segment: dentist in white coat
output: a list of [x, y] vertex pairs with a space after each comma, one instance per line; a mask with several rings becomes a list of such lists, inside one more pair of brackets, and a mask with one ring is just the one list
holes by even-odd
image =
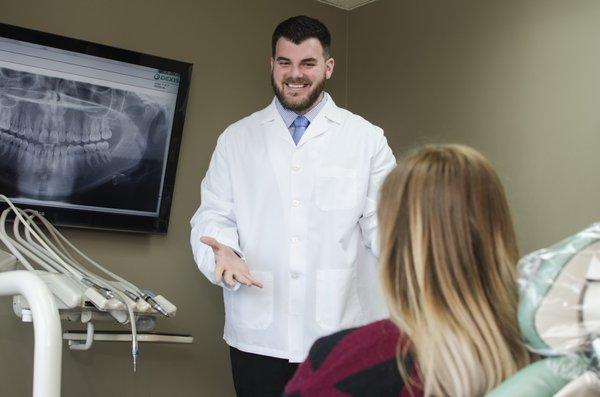
[[366, 324], [387, 315], [379, 290], [377, 276], [377, 242], [376, 203], [380, 184], [396, 163], [382, 130], [359, 116], [337, 106], [324, 89], [325, 82], [332, 76], [335, 61], [330, 55], [330, 33], [320, 21], [299, 15], [280, 23], [273, 33], [271, 68], [275, 98], [267, 107], [229, 126], [219, 137], [207, 173], [201, 184], [201, 205], [191, 220], [191, 245], [197, 266], [210, 281], [223, 287], [226, 316], [224, 338], [230, 347], [234, 383], [238, 396], [279, 396], [298, 363], [304, 360], [312, 343], [320, 336], [345, 328]]

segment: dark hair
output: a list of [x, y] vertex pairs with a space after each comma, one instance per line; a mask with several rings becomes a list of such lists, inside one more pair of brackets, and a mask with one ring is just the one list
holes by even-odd
[[276, 43], [282, 37], [288, 39], [294, 43], [299, 44], [305, 40], [310, 38], [314, 38], [318, 39], [323, 48], [325, 58], [329, 58], [330, 54], [331, 40], [331, 36], [326, 26], [318, 20], [307, 16], [300, 15], [287, 19], [279, 24], [274, 30], [272, 38], [272, 56], [275, 57]]

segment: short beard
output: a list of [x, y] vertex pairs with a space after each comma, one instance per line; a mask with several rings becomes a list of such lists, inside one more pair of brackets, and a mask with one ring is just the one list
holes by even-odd
[[271, 73], [271, 83], [274, 93], [283, 106], [287, 109], [293, 111], [297, 113], [303, 112], [310, 109], [316, 102], [319, 98], [325, 87], [326, 78], [324, 77], [313, 89], [305, 99], [301, 101], [296, 103], [292, 103], [288, 101], [282, 91], [277, 84], [274, 79], [273, 75]]

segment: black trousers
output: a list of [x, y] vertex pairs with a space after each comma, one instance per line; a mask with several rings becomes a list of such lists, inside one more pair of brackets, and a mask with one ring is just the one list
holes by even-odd
[[251, 353], [243, 352], [230, 346], [230, 356], [233, 379], [237, 397], [281, 397], [283, 393], [286, 383], [290, 380], [299, 364], [291, 363], [284, 359], [275, 358]]

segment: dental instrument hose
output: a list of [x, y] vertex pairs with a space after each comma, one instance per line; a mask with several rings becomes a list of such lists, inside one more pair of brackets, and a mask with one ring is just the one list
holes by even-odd
[[[57, 233], [68, 245], [89, 262], [112, 277], [122, 282], [129, 288], [133, 289], [138, 297], [147, 301], [149, 297], [134, 285], [110, 272], [86, 256], [74, 246], [43, 217], [32, 210], [34, 215], [29, 215], [24, 211], [18, 208], [5, 196], [0, 193], [0, 198], [7, 203], [10, 208], [2, 212], [0, 223], [0, 240], [29, 271], [35, 270], [20, 252], [23, 251], [37, 263], [48, 271], [70, 275], [83, 284], [93, 288], [100, 293], [108, 297], [114, 297], [118, 296], [127, 308], [131, 326], [132, 338], [132, 347], [133, 371], [137, 371], [137, 358], [139, 354], [136, 321], [132, 306], [124, 292], [77, 264], [73, 257], [67, 254], [69, 258], [63, 257], [56, 251], [56, 247], [46, 237], [39, 227], [31, 220], [35, 215], [55, 237]], [[10, 238], [6, 232], [5, 225], [7, 214], [11, 209], [16, 217], [13, 226], [13, 233], [19, 242]], [[29, 244], [21, 237], [18, 231], [19, 223], [25, 228], [27, 237], [31, 235], [37, 240], [41, 247], [32, 240]], [[150, 298], [157, 305], [152, 305], [156, 310], [168, 316], [159, 304]], [[47, 254], [37, 248], [33, 244], [45, 250]]]

